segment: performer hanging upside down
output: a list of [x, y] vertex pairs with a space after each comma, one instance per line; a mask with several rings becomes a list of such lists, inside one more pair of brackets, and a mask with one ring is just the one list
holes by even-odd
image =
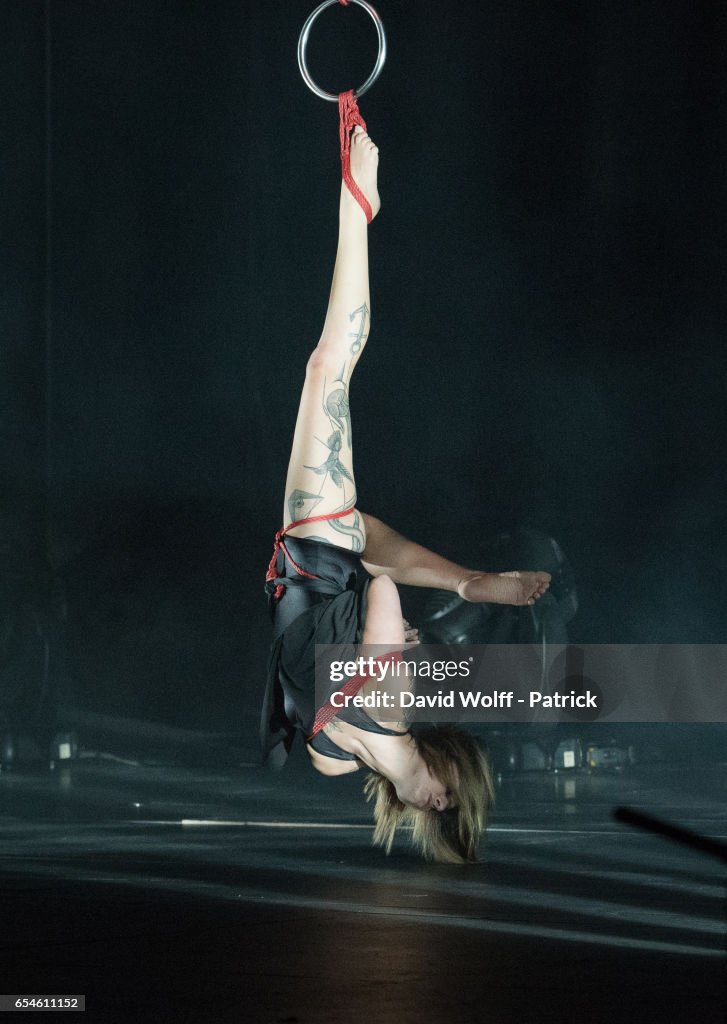
[[[411, 734], [404, 723], [378, 722], [361, 709], [349, 708], [334, 713], [316, 706], [314, 679], [315, 644], [341, 643], [385, 645], [391, 651], [404, 647], [405, 631], [397, 583], [455, 591], [466, 601], [532, 605], [549, 587], [550, 576], [544, 572], [487, 573], [468, 570], [402, 537], [379, 520], [357, 509], [353, 466], [349, 389], [352, 373], [368, 341], [371, 320], [366, 214], [346, 186], [342, 184], [339, 213], [339, 241], [328, 308], [321, 338], [308, 361], [287, 476], [283, 514], [284, 528], [278, 533], [267, 581], [274, 626], [261, 736], [269, 765], [283, 764], [296, 730], [304, 732], [309, 756], [316, 770], [330, 777], [368, 767], [365, 791], [374, 808], [374, 843], [390, 849], [398, 825], [411, 824], [414, 843], [427, 859], [452, 863], [475, 860], [478, 837], [484, 829], [494, 792], [487, 760], [476, 741], [465, 731], [449, 727], [428, 728]], [[350, 142], [350, 172], [376, 215], [380, 206], [377, 185], [378, 150], [366, 132], [357, 125]]]

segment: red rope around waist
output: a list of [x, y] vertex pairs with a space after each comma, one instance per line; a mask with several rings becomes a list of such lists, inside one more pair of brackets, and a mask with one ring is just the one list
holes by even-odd
[[[342, 518], [354, 512], [354, 505], [338, 512], [309, 517], [293, 522], [277, 531], [275, 535], [273, 552], [265, 578], [266, 582], [274, 582], [279, 578], [277, 570], [277, 559], [279, 551], [282, 550], [286, 559], [297, 573], [306, 578], [313, 579], [320, 578], [307, 572], [298, 565], [291, 556], [282, 538], [292, 529], [304, 524]], [[277, 583], [273, 596], [277, 601], [281, 598], [284, 591], [284, 583]]]

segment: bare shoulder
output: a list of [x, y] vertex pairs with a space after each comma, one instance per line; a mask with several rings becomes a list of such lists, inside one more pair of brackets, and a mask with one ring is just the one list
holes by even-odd
[[354, 761], [348, 760], [341, 760], [323, 755], [307, 744], [307, 750], [314, 768], [320, 773], [327, 776], [336, 776], [351, 773], [357, 771], [363, 765], [358, 759]]

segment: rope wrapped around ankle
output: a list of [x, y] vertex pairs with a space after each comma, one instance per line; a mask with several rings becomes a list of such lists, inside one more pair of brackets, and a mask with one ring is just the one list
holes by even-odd
[[[353, 89], [339, 94], [339, 126], [340, 148], [343, 180], [351, 193], [363, 210], [369, 224], [373, 218], [372, 210], [369, 202], [352, 177], [350, 169], [350, 152], [351, 132], [355, 126], [360, 125], [366, 132], [366, 124], [359, 110]], [[344, 4], [344, 0], [338, 1]]]

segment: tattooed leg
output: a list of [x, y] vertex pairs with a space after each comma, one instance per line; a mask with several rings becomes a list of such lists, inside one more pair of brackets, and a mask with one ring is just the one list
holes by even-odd
[[288, 516], [286, 522], [292, 522], [312, 516], [316, 507], [319, 505], [322, 500], [321, 496], [314, 493], [295, 488], [288, 496], [287, 502]]
[[[330, 296], [322, 335], [307, 364], [306, 378], [301, 398], [285, 492], [285, 524], [313, 515], [323, 515], [353, 507], [356, 500], [349, 391], [351, 376], [368, 340], [371, 320], [371, 304], [369, 288], [367, 224], [363, 212], [346, 187], [342, 184], [339, 209], [339, 238]], [[377, 189], [378, 151], [366, 133], [357, 128], [351, 143], [351, 173], [377, 213], [380, 205]], [[365, 525], [358, 513], [352, 512], [350, 517], [301, 526], [292, 531], [296, 535], [323, 538], [336, 545], [360, 552], [365, 544]]]
[[304, 466], [318, 475], [330, 475], [331, 479], [336, 486], [342, 487], [344, 478], [353, 482], [353, 478], [339, 458], [342, 445], [341, 431], [334, 431], [325, 443], [325, 447], [329, 450], [330, 454], [320, 466]]
[[[311, 361], [325, 362], [333, 371], [332, 376], [347, 387], [353, 369], [365, 346], [370, 331], [371, 307], [369, 288], [367, 227], [365, 216], [346, 186], [342, 183], [339, 206], [339, 237], [329, 302], [322, 335]], [[358, 128], [354, 133], [351, 144], [351, 168], [355, 179], [372, 203], [374, 214], [379, 210], [377, 186], [378, 150], [365, 133]]]
[[334, 531], [350, 538], [353, 552], [360, 553], [363, 551], [365, 544], [365, 535], [362, 526], [362, 522], [358, 511], [354, 511], [352, 526], [345, 525], [339, 520], [330, 520], [330, 526]]
[[348, 448], [352, 448], [351, 422], [349, 404], [346, 387], [341, 380], [341, 387], [337, 388], [329, 394], [324, 403], [324, 410], [333, 424], [347, 436]]

